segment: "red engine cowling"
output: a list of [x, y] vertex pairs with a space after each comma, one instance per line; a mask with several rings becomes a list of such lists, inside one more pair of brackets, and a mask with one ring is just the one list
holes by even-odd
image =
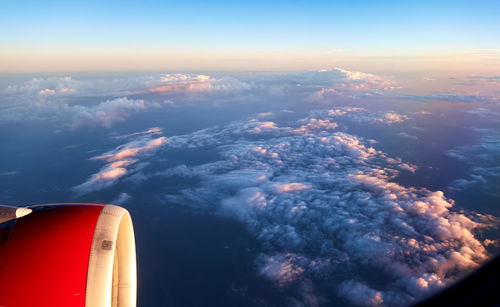
[[[135, 242], [132, 222], [128, 211], [118, 206], [99, 204], [52, 204], [33, 206], [23, 211], [26, 216], [0, 223], [0, 306], [121, 306], [135, 306], [137, 289]], [[0, 217], [5, 221], [11, 213], [2, 215], [0, 209]]]

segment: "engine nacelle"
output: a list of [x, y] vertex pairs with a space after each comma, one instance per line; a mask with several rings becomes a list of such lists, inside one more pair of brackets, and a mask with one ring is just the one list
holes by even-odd
[[[136, 305], [137, 281], [135, 242], [132, 221], [127, 210], [118, 206], [99, 204], [52, 204], [33, 206], [22, 212], [25, 216], [0, 224], [0, 306], [80, 306], [127, 307]], [[13, 215], [6, 210], [5, 216]]]

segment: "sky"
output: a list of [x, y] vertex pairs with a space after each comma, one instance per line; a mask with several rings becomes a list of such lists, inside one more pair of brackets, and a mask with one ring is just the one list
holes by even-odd
[[500, 23], [497, 17], [500, 11], [500, 4], [496, 1], [392, 1], [211, 1], [93, 1], [77, 2], [55, 1], [3, 1], [0, 5], [0, 71], [7, 72], [31, 71], [138, 71], [165, 70], [299, 70], [341, 67], [366, 71], [400, 71], [443, 70], [461, 72], [492, 73], [500, 68]]

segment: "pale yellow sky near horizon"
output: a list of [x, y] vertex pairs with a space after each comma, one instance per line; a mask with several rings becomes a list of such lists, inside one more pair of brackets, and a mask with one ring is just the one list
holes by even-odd
[[457, 52], [435, 51], [417, 53], [382, 51], [374, 53], [336, 49], [323, 51], [257, 50], [228, 50], [224, 51], [208, 50], [198, 52], [179, 50], [152, 51], [144, 50], [62, 50], [40, 49], [34, 50], [20, 49], [18, 50], [0, 50], [0, 72], [60, 72], [139, 71], [175, 70], [180, 71], [206, 70], [289, 71], [327, 69], [341, 67], [351, 70], [371, 72], [390, 72], [440, 73], [459, 74], [500, 75], [500, 49], [474, 49]]

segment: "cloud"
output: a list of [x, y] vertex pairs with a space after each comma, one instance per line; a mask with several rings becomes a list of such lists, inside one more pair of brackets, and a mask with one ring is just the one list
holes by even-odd
[[16, 171], [7, 171], [6, 172], [2, 172], [1, 171], [0, 176], [10, 176], [20, 174]]
[[275, 190], [279, 193], [288, 193], [295, 192], [307, 189], [309, 189], [313, 186], [305, 184], [293, 182], [291, 183], [281, 184], [275, 185]]
[[91, 158], [91, 160], [102, 160], [108, 162], [100, 170], [83, 183], [74, 187], [73, 190], [80, 194], [85, 194], [107, 188], [117, 183], [119, 179], [131, 173], [128, 168], [135, 164], [137, 172], [141, 167], [141, 163], [136, 163], [148, 153], [152, 153], [167, 142], [165, 137], [152, 138], [152, 135], [156, 134], [157, 129], [149, 129], [150, 134], [140, 133], [136, 133], [137, 137], [131, 141], [123, 145], [118, 146], [116, 149], [98, 156]]
[[401, 94], [398, 98], [411, 100], [416, 101], [442, 101], [461, 102], [476, 103], [491, 104], [495, 105], [500, 103], [499, 97], [492, 95], [471, 94], [463, 93], [431, 93], [433, 94], [419, 95], [415, 95]]
[[313, 72], [307, 72], [296, 75], [296, 79], [302, 84], [307, 85], [313, 85], [320, 88], [310, 98], [311, 100], [322, 101], [327, 101], [339, 96], [344, 96], [352, 98], [378, 95], [382, 95], [400, 88], [395, 82], [387, 78], [367, 73], [346, 70], [339, 68], [331, 70], [324, 70]]
[[500, 76], [481, 76], [473, 75], [471, 76], [467, 76], [467, 79], [475, 83], [484, 82], [495, 84], [500, 83]]
[[291, 74], [288, 76], [300, 82], [300, 84], [322, 86], [333, 86], [339, 89], [344, 89], [359, 90], [371, 88], [372, 89], [393, 89], [395, 85], [395, 82], [383, 77], [366, 73], [354, 71], [350, 71], [340, 68], [334, 68], [336, 69], [329, 70], [309, 71], [295, 74]]
[[117, 205], [122, 205], [128, 202], [132, 199], [132, 196], [125, 192], [123, 192], [119, 194], [117, 198], [114, 199], [109, 203]]
[[[498, 90], [489, 90], [433, 93], [425, 95], [415, 95], [402, 93], [397, 90], [401, 87], [394, 81], [389, 78], [372, 74], [336, 68], [329, 70], [312, 71], [278, 74], [265, 74], [211, 75], [190, 73], [139, 75], [119, 78], [113, 77], [91, 78], [59, 77], [35, 78], [16, 84], [11, 84], [0, 93], [4, 102], [1, 107], [0, 118], [4, 120], [19, 120], [36, 119], [40, 120], [55, 119], [66, 124], [66, 118], [77, 118], [77, 126], [86, 122], [78, 119], [79, 114], [85, 114], [93, 120], [88, 122], [94, 125], [109, 125], [117, 121], [112, 120], [107, 122], [95, 119], [98, 113], [114, 100], [127, 99], [131, 101], [143, 101], [143, 108], [129, 106], [127, 111], [129, 115], [152, 107], [185, 105], [191, 103], [208, 102], [217, 105], [239, 102], [260, 101], [267, 104], [270, 94], [272, 97], [281, 96], [298, 101], [321, 103], [335, 102], [340, 98], [351, 99], [377, 97], [397, 98], [412, 101], [422, 101], [439, 100], [499, 104]], [[470, 81], [490, 84], [498, 79], [494, 76], [482, 77], [467, 78]], [[123, 120], [124, 116], [119, 116], [119, 121]]]
[[280, 254], [272, 256], [265, 255], [261, 255], [258, 261], [262, 262], [260, 268], [260, 273], [270, 279], [276, 282], [280, 287], [284, 287], [291, 284], [300, 277], [300, 275], [304, 272], [304, 268], [296, 264], [298, 256], [292, 253], [286, 254]]
[[7, 120], [55, 120], [62, 125], [66, 125], [70, 126], [74, 129], [89, 126], [98, 126], [106, 128], [110, 128], [113, 124], [126, 121], [133, 113], [144, 111], [150, 108], [156, 108], [161, 106], [160, 104], [146, 101], [142, 99], [132, 99], [124, 97], [120, 97], [95, 103], [77, 104], [44, 90], [43, 93], [35, 97], [17, 98], [12, 100], [12, 97], [7, 99], [12, 103], [5, 104], [0, 115], [0, 119]]
[[474, 108], [476, 109], [472, 109], [464, 110], [464, 112], [475, 115], [478, 115], [479, 117], [486, 118], [496, 118], [496, 119], [500, 118], [500, 112], [498, 112], [485, 108]]
[[131, 134], [114, 136], [113, 138], [118, 139], [124, 139], [137, 136], [144, 135], [161, 135], [163, 131], [162, 132], [162, 128], [158, 127], [153, 127], [145, 131], [132, 133]]
[[485, 193], [495, 196], [500, 196], [495, 182], [500, 179], [500, 166], [490, 166], [488, 167], [474, 167], [469, 169], [468, 178], [461, 178], [454, 180], [451, 184], [450, 189], [455, 190], [465, 190], [477, 186]]
[[159, 76], [142, 76], [111, 78], [88, 78], [76, 79], [69, 76], [64, 77], [33, 78], [20, 84], [14, 84], [10, 85], [4, 90], [4, 94], [25, 96], [24, 97], [48, 94], [55, 96], [102, 96], [125, 95], [131, 94], [142, 90], [150, 84], [158, 82]]
[[[188, 205], [234, 218], [242, 222], [262, 245], [263, 253], [256, 261], [260, 273], [272, 280], [280, 287], [287, 288], [311, 280], [329, 280], [334, 292], [354, 303], [373, 305], [407, 305], [446, 286], [491, 257], [476, 233], [497, 223], [494, 217], [480, 215], [455, 208], [453, 200], [447, 198], [443, 192], [404, 186], [393, 181], [402, 168], [413, 172], [417, 167], [373, 148], [368, 140], [333, 129], [317, 129], [317, 125], [308, 125], [312, 118], [331, 121], [339, 116], [361, 112], [363, 116], [354, 118], [387, 120], [387, 116], [362, 110], [336, 110], [312, 112], [311, 116], [298, 121], [289, 127], [281, 127], [275, 123], [270, 131], [259, 131], [263, 138], [250, 137], [262, 122], [252, 121], [233, 122], [224, 127], [205, 129], [191, 134], [169, 138], [163, 152], [175, 148], [192, 149], [217, 146], [221, 159], [209, 163], [192, 166], [181, 165], [158, 173], [156, 175], [197, 177], [201, 180], [198, 186], [184, 189], [165, 198], [169, 201]], [[383, 281], [375, 281], [368, 276], [384, 276]]]
[[345, 299], [356, 305], [369, 306], [378, 306], [383, 304], [382, 292], [378, 291], [372, 289], [365, 284], [352, 280], [348, 280], [341, 283], [338, 291], [341, 296], [345, 297]]
[[49, 89], [43, 89], [45, 90], [40, 90], [39, 93], [39, 95], [54, 95], [56, 93], [55, 90]]
[[89, 107], [86, 107], [78, 105], [71, 107], [73, 115], [73, 122], [72, 127], [77, 128], [85, 126], [101, 126], [107, 128], [111, 127], [114, 123], [125, 121], [130, 115], [132, 111], [136, 112], [146, 109], [146, 106], [144, 100], [135, 100], [122, 97], [102, 102], [97, 105]]
[[410, 119], [410, 117], [406, 115], [397, 113], [392, 111], [378, 112], [372, 112], [367, 110], [363, 108], [347, 107], [341, 107], [339, 108], [335, 108], [324, 110], [320, 110], [311, 112], [311, 116], [323, 119], [336, 120], [334, 119], [341, 120], [339, 119], [352, 121], [360, 123], [368, 123], [375, 124], [379, 123], [387, 125], [398, 124], [402, 123]]
[[[206, 75], [190, 74], [169, 74], [114, 78], [101, 78], [75, 79], [71, 77], [34, 78], [23, 83], [10, 85], [2, 91], [2, 97], [7, 101], [2, 105], [1, 120], [15, 120], [38, 119], [44, 120], [56, 118], [60, 122], [65, 122], [68, 117], [73, 119], [72, 125], [77, 128], [86, 125], [94, 125], [108, 127], [115, 122], [125, 120], [134, 111], [143, 111], [149, 108], [172, 104], [174, 100], [162, 98], [165, 103], [158, 103], [136, 97], [144, 96], [151, 100], [151, 94], [171, 95], [173, 97], [177, 97], [176, 102], [186, 103], [202, 95], [226, 95], [240, 92], [249, 89], [249, 85], [235, 78], [228, 76], [217, 78]], [[103, 97], [107, 97], [105, 101], [95, 104], [93, 103]], [[127, 97], [134, 94], [134, 99]]]
[[480, 162], [484, 163], [496, 161], [500, 156], [500, 132], [492, 129], [475, 129], [475, 133], [479, 134], [478, 140], [475, 144], [459, 146], [446, 152], [450, 156], [460, 160], [466, 161], [468, 163], [476, 163]]
[[33, 96], [47, 95], [50, 96], [92, 96], [96, 97], [107, 96], [118, 96], [154, 92], [164, 93], [165, 92], [180, 92], [188, 93], [197, 92], [236, 91], [248, 89], [249, 85], [231, 76], [225, 76], [218, 78], [207, 75], [197, 74], [178, 74], [164, 74], [114, 78], [101, 78], [75, 79], [69, 76], [65, 77], [34, 78], [23, 83], [10, 85], [4, 90], [4, 94], [10, 95]]
[[327, 119], [321, 120], [323, 119], [319, 119], [312, 117], [314, 118], [307, 118], [304, 123], [304, 124], [300, 126], [300, 127], [294, 130], [295, 133], [308, 133], [310, 132], [317, 133], [321, 131], [327, 131], [336, 129], [338, 126], [338, 124]]
[[259, 113], [258, 112], [257, 117], [263, 118], [264, 117], [270, 117], [274, 115], [272, 112], [261, 112], [263, 113]]
[[227, 76], [220, 78], [215, 78], [207, 75], [193, 74], [168, 74], [162, 76], [160, 79], [160, 84], [150, 87], [149, 90], [154, 93], [199, 93], [224, 92], [236, 92], [249, 89], [249, 85], [233, 77]]
[[417, 140], [418, 138], [417, 136], [411, 135], [407, 133], [403, 132], [400, 132], [395, 135], [398, 135], [400, 137], [407, 139]]

